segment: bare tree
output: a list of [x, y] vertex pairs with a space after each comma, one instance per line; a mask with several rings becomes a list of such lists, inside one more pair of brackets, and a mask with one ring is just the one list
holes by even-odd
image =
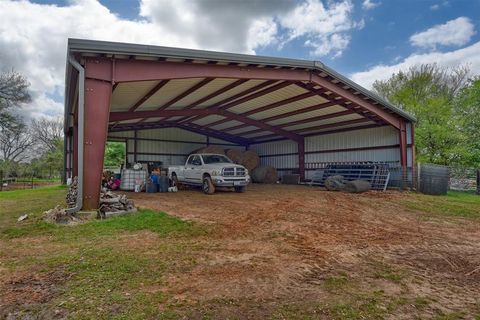
[[35, 137], [33, 138], [41, 144], [41, 148], [45, 151], [55, 151], [63, 137], [63, 119], [59, 117], [58, 118], [52, 119], [42, 118], [38, 120], [32, 120], [31, 124], [31, 128], [32, 132], [35, 132]]
[[15, 120], [10, 111], [11, 108], [31, 101], [30, 95], [28, 91], [29, 83], [25, 77], [18, 73], [14, 71], [3, 73], [0, 74], [0, 124], [3, 125]]
[[4, 161], [9, 162], [25, 161], [29, 159], [31, 155], [30, 149], [35, 145], [29, 130], [22, 122], [17, 119], [15, 121], [11, 122], [6, 125], [0, 123], [0, 156]]

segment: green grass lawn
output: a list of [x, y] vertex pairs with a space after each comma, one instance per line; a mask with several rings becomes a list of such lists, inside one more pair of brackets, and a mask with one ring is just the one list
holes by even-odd
[[454, 216], [473, 219], [477, 219], [480, 218], [480, 196], [472, 192], [449, 191], [447, 195], [443, 196], [435, 196], [419, 194], [415, 194], [407, 200], [403, 202], [408, 208], [423, 212], [430, 215], [450, 216]]
[[[177, 219], [166, 214], [142, 209], [136, 214], [117, 217], [106, 220], [95, 220], [73, 226], [61, 226], [47, 223], [42, 220], [42, 212], [64, 201], [66, 191], [64, 187], [57, 186], [28, 190], [19, 190], [0, 193], [0, 277], [7, 274], [17, 282], [30, 281], [28, 277], [21, 279], [26, 274], [34, 274], [40, 284], [44, 283], [48, 301], [32, 299], [29, 304], [18, 301], [18, 308], [4, 310], [0, 307], [0, 318], [4, 317], [10, 312], [19, 312], [19, 317], [29, 314], [41, 314], [48, 318], [56, 316], [58, 312], [73, 319], [95, 318], [100, 319], [144, 319], [160, 313], [158, 307], [167, 294], [161, 291], [164, 273], [174, 268], [182, 268], [186, 271], [195, 265], [196, 251], [200, 248], [195, 239], [206, 234], [207, 229], [199, 225]], [[3, 298], [11, 300], [14, 294], [22, 298], [22, 292], [14, 288], [10, 291], [4, 287]], [[28, 212], [29, 218], [22, 222], [17, 222], [17, 217]], [[55, 285], [62, 289], [49, 292], [49, 285]], [[175, 315], [175, 311], [165, 310], [165, 314]], [[0, 300], [2, 300], [2, 287], [0, 283]]]

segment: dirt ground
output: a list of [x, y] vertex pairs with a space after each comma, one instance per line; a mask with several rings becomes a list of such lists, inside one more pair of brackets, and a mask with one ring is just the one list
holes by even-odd
[[[380, 297], [393, 318], [431, 317], [440, 314], [448, 315], [457, 312], [461, 317], [475, 318], [480, 312], [480, 222], [444, 217], [440, 219], [407, 209], [402, 203], [409, 193], [391, 192], [371, 192], [363, 194], [352, 194], [328, 192], [316, 187], [275, 185], [252, 185], [246, 193], [222, 192], [209, 196], [196, 189], [165, 194], [127, 193], [137, 205], [163, 211], [184, 219], [208, 223], [213, 231], [200, 240], [207, 244], [192, 271], [173, 273], [168, 277], [166, 289], [179, 301], [201, 304], [206, 300], [237, 301], [230, 307], [226, 302], [226, 314], [250, 306], [252, 301], [267, 309], [269, 304], [285, 300], [297, 302], [305, 309], [310, 304], [327, 303], [337, 296], [336, 301], [355, 304], [355, 298]], [[251, 301], [243, 306], [239, 301]], [[247, 308], [241, 314], [248, 314]]]

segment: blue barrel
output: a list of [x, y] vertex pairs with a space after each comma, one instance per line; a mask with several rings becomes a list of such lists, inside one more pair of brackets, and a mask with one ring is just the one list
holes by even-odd
[[146, 192], [149, 193], [154, 193], [158, 192], [158, 189], [159, 185], [151, 182], [147, 182], [146, 187]]
[[169, 178], [166, 176], [159, 176], [158, 179], [158, 191], [161, 192], [168, 192], [169, 184]]

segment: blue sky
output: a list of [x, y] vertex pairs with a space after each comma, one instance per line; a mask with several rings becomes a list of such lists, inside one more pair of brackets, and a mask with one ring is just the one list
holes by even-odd
[[35, 101], [25, 109], [33, 116], [54, 116], [62, 113], [66, 41], [68, 37], [152, 44], [314, 60], [319, 60], [369, 89], [374, 80], [387, 78], [394, 72], [417, 64], [434, 62], [446, 66], [454, 66], [461, 63], [469, 65], [473, 74], [480, 74], [480, 0], [339, 0], [335, 1], [321, 0], [249, 0], [245, 1], [205, 0], [59, 0], [15, 1], [1, 0], [0, 5], [0, 70], [18, 70], [29, 78]]

